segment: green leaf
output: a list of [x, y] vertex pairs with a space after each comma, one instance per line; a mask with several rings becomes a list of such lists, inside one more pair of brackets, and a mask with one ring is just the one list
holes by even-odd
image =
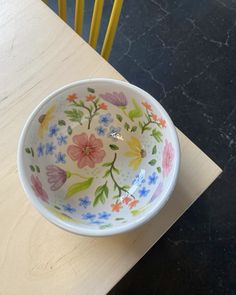
[[147, 208], [139, 208], [141, 209], [133, 210], [131, 212], [133, 216], [137, 216], [144, 212], [146, 209]]
[[84, 115], [85, 114], [81, 111], [74, 108], [71, 110], [64, 111], [65, 115], [66, 114], [70, 121], [75, 122], [79, 122], [81, 125], [81, 121]]
[[32, 147], [31, 148], [31, 154], [33, 158], [34, 156], [34, 151]]
[[71, 126], [68, 126], [67, 131], [67, 132], [70, 136], [72, 134], [72, 130]]
[[36, 170], [39, 174], [40, 173], [40, 169], [39, 166], [35, 165]]
[[83, 107], [84, 106], [84, 102], [81, 100], [76, 104], [79, 106]]
[[87, 88], [88, 92], [93, 93], [95, 93], [95, 90], [92, 88], [89, 87]]
[[157, 167], [158, 174], [159, 173], [161, 173], [161, 167]]
[[151, 130], [151, 127], [147, 126], [146, 127], [145, 126], [143, 130], [145, 131], [148, 130]]
[[156, 145], [155, 145], [152, 150], [152, 155], [153, 155], [157, 153], [157, 149]]
[[124, 218], [118, 218], [120, 217], [114, 219], [117, 221], [124, 220]]
[[116, 117], [119, 122], [122, 122], [123, 118], [120, 114], [116, 114]]
[[31, 165], [29, 166], [32, 172], [35, 172], [35, 169], [33, 165]]
[[119, 150], [119, 147], [118, 146], [114, 144], [110, 144], [109, 147], [113, 150]]
[[96, 98], [94, 101], [95, 105], [96, 104], [99, 102], [99, 98]]
[[58, 125], [61, 126], [65, 126], [66, 124], [67, 123], [63, 120], [58, 120]]
[[124, 124], [124, 127], [128, 132], [130, 128], [130, 126], [127, 122]]
[[134, 98], [132, 98], [132, 102], [134, 106], [134, 109], [131, 110], [128, 114], [128, 115], [132, 122], [133, 120], [134, 122], [134, 118], [142, 117], [143, 113], [143, 112], [141, 108], [138, 104]]
[[153, 136], [156, 140], [158, 143], [162, 142], [162, 133], [156, 129], [153, 129], [152, 132], [151, 136]]
[[114, 192], [117, 188], [117, 186], [115, 182], [114, 183], [113, 188]]
[[137, 130], [137, 126], [133, 126], [131, 129], [131, 132], [135, 132]]
[[31, 154], [31, 152], [30, 148], [25, 148], [25, 152], [29, 154]]
[[113, 224], [102, 224], [104, 225], [100, 225], [99, 228], [101, 229], [105, 229], [113, 226], [111, 225]]
[[113, 199], [116, 199], [120, 197], [120, 194], [113, 196]]
[[95, 198], [93, 204], [93, 206], [96, 206], [99, 202], [103, 204], [104, 204], [106, 200], [108, 197], [108, 195], [109, 191], [107, 186], [107, 182], [106, 182], [102, 185], [97, 187], [97, 188], [95, 192]]
[[56, 205], [54, 207], [59, 210], [61, 210], [61, 208]]
[[115, 169], [114, 165], [112, 169], [118, 174], [120, 174], [120, 172], [116, 167]]
[[145, 113], [145, 116], [148, 121], [150, 120], [150, 116]]
[[152, 160], [148, 162], [149, 165], [154, 166], [156, 164], [157, 160], [156, 159], [152, 159]]
[[107, 170], [104, 175], [103, 178], [105, 178], [109, 176], [110, 172], [110, 170]]
[[112, 163], [110, 162], [109, 162], [102, 164], [103, 167], [107, 167], [111, 166]]
[[143, 124], [139, 121], [138, 123], [140, 128], [142, 129], [143, 128]]
[[124, 185], [122, 188], [126, 190], [127, 190], [131, 187], [128, 185]]
[[79, 182], [74, 184], [69, 187], [66, 193], [65, 199], [68, 199], [75, 195], [75, 194], [80, 192], [81, 191], [88, 189], [91, 185], [93, 181], [93, 178], [92, 177], [82, 182]]

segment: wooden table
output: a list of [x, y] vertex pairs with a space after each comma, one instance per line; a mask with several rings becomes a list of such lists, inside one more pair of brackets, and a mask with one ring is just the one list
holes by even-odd
[[0, 2], [0, 158], [1, 167], [0, 172], [0, 234], [1, 238], [0, 249], [0, 295], [39, 294], [64, 294], [68, 295], [89, 294], [106, 294], [114, 285], [150, 248], [171, 226], [214, 180], [222, 172], [213, 162], [184, 135], [179, 131], [182, 155], [180, 174], [176, 188], [171, 199], [161, 212], [152, 221], [138, 229], [127, 234], [108, 238], [88, 238], [74, 235], [60, 229], [46, 221], [32, 206], [26, 198], [18, 179], [16, 163], [16, 152], [19, 135], [27, 117], [42, 99], [51, 92], [61, 86], [76, 80], [93, 77], [109, 77], [124, 80], [122, 76], [104, 60], [84, 41], [64, 23], [42, 2], [38, 0], [9, 0]]

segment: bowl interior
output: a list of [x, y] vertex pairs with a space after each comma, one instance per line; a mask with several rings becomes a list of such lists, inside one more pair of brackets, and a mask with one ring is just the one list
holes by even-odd
[[78, 232], [86, 233], [87, 230], [102, 231], [113, 228], [121, 228], [128, 224], [133, 225], [143, 219], [148, 212], [157, 208], [163, 203], [168, 196], [168, 192], [175, 181], [177, 165], [178, 145], [173, 125], [163, 108], [147, 93], [127, 83], [120, 83], [113, 81], [94, 80], [71, 85], [53, 94], [40, 105], [28, 121], [22, 137], [21, 160], [21, 174], [26, 190], [37, 207], [49, 218], [60, 224], [67, 223], [73, 228], [77, 227]]

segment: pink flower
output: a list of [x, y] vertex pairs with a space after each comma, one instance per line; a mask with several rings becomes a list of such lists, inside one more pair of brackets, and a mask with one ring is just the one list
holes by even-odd
[[160, 182], [157, 187], [154, 193], [149, 202], [150, 203], [154, 201], [159, 195], [160, 197], [161, 192], [162, 193], [163, 188], [163, 184], [164, 183]]
[[62, 169], [59, 167], [55, 165], [48, 165], [46, 169], [47, 170], [48, 182], [50, 184], [52, 184], [50, 188], [53, 191], [55, 191], [61, 188], [62, 185], [66, 182], [67, 176], [67, 172]]
[[38, 197], [43, 201], [48, 203], [48, 196], [47, 192], [43, 189], [42, 184], [38, 177], [38, 176], [31, 175], [31, 180], [32, 184], [31, 186], [35, 193], [37, 197]]
[[94, 168], [96, 163], [100, 163], [103, 159], [105, 156], [105, 151], [101, 149], [103, 146], [103, 144], [101, 140], [96, 138], [92, 133], [89, 138], [86, 133], [84, 133], [77, 135], [73, 136], [72, 140], [75, 145], [71, 145], [67, 148], [67, 152], [69, 156], [73, 161], [77, 161], [78, 168], [82, 168], [88, 166], [91, 168]]
[[162, 160], [163, 176], [168, 176], [169, 172], [171, 171], [173, 159], [174, 159], [174, 150], [171, 143], [170, 143], [166, 140], [165, 139], [165, 144], [163, 152]]
[[113, 104], [114, 105], [118, 106], [122, 106], [122, 107], [126, 106], [128, 102], [126, 97], [123, 92], [116, 92], [108, 93], [108, 92], [104, 94], [100, 94], [100, 98], [101, 97], [105, 100]]

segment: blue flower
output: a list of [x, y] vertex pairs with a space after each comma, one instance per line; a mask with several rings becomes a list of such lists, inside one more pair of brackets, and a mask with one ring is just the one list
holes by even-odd
[[51, 137], [53, 137], [55, 135], [56, 137], [58, 130], [59, 132], [59, 127], [58, 129], [57, 124], [53, 125], [52, 124], [49, 128], [49, 134], [47, 134]]
[[65, 164], [66, 162], [65, 158], [66, 156], [67, 155], [60, 152], [59, 153], [55, 155], [56, 159], [56, 163], [61, 163]]
[[51, 154], [52, 155], [54, 150], [56, 149], [56, 146], [52, 144], [54, 143], [52, 142], [50, 143], [46, 143], [46, 155]]
[[99, 136], [104, 136], [106, 131], [106, 129], [104, 127], [100, 126], [96, 128], [96, 131]]
[[72, 213], [76, 212], [76, 209], [74, 208], [68, 203], [69, 204], [63, 205], [64, 212], [65, 211], [66, 211], [70, 213]]
[[107, 126], [113, 121], [112, 116], [110, 113], [108, 113], [100, 115], [99, 119], [99, 123], [105, 126]]
[[37, 148], [37, 152], [38, 156], [39, 157], [44, 155], [44, 151], [45, 145], [44, 146], [41, 142]]
[[67, 144], [67, 140], [68, 136], [64, 135], [62, 135], [62, 134], [58, 136], [57, 139], [59, 145]]
[[98, 214], [98, 218], [101, 219], [106, 219], [107, 220], [111, 215], [111, 214], [104, 211], [99, 213]]
[[148, 183], [149, 185], [154, 184], [156, 184], [158, 177], [155, 171], [154, 173], [153, 171], [152, 176], [151, 174], [148, 178]]
[[105, 223], [103, 221], [95, 220], [91, 220], [92, 225], [93, 224], [95, 224], [99, 225]]
[[81, 206], [85, 208], [87, 208], [91, 203], [91, 202], [88, 197], [88, 196], [83, 197], [85, 198], [80, 198], [79, 201], [79, 206]]
[[144, 188], [146, 187], [142, 187], [139, 191], [140, 197], [146, 197], [150, 191], [151, 190]]
[[108, 136], [110, 138], [114, 141], [116, 141], [121, 137], [120, 133], [121, 129], [119, 126], [118, 128], [111, 126], [109, 131]]
[[145, 176], [144, 178], [145, 174], [145, 170], [143, 169], [142, 169], [139, 174], [137, 174], [132, 182], [133, 185], [137, 185], [138, 186], [144, 183], [145, 183]]
[[93, 214], [88, 212], [83, 214], [82, 215], [82, 219], [89, 220], [93, 220], [96, 216], [96, 214]]

